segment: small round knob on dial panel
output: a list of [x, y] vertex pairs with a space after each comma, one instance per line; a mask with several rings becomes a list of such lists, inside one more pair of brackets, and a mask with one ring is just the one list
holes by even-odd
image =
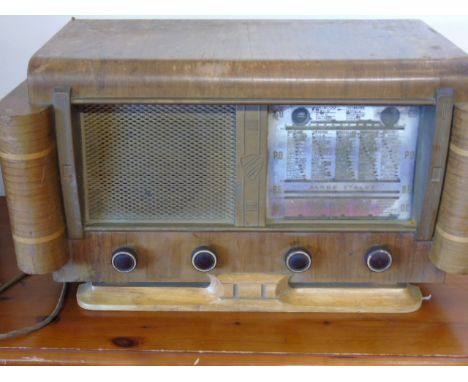
[[132, 271], [136, 268], [137, 264], [137, 257], [136, 252], [132, 249], [127, 247], [123, 247], [115, 250], [112, 255], [112, 267], [119, 272], [123, 272], [127, 273]]
[[395, 125], [398, 121], [400, 117], [400, 113], [398, 109], [398, 108], [391, 106], [390, 107], [386, 107], [381, 113], [381, 119], [382, 123], [386, 126], [391, 126]]
[[293, 123], [297, 125], [304, 125], [309, 121], [310, 117], [310, 115], [308, 111], [305, 107], [298, 107], [293, 111], [291, 116], [292, 120]]
[[389, 269], [392, 265], [392, 255], [386, 247], [382, 246], [375, 246], [370, 248], [367, 252], [365, 257], [367, 266], [371, 271], [376, 272], [383, 272]]
[[286, 267], [291, 271], [297, 273], [306, 271], [311, 267], [312, 263], [312, 259], [310, 254], [303, 248], [291, 248], [286, 254], [285, 259]]
[[216, 267], [217, 263], [217, 257], [214, 251], [207, 247], [203, 246], [204, 247], [197, 247], [192, 254], [192, 264], [195, 269], [201, 272], [208, 272], [212, 270]]

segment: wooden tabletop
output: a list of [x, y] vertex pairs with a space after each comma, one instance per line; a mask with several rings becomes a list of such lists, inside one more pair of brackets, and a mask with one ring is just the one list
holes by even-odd
[[[448, 276], [446, 285], [422, 285], [423, 293], [433, 295], [417, 313], [399, 315], [357, 314], [238, 313], [169, 313], [147, 312], [95, 312], [83, 310], [77, 306], [75, 298], [76, 285], [71, 286], [62, 313], [52, 324], [38, 332], [26, 336], [0, 342], [0, 364], [169, 364], [173, 365], [246, 364], [276, 365], [319, 364], [468, 364], [468, 277]], [[39, 321], [52, 310], [56, 302], [61, 286], [53, 282], [50, 276], [32, 276], [0, 295], [0, 333]], [[17, 273], [4, 199], [0, 197], [0, 285]]]

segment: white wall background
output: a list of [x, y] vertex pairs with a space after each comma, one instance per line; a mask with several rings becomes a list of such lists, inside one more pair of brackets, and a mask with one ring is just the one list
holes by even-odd
[[[39, 48], [63, 26], [68, 22], [71, 16], [0, 16], [0, 51], [2, 55], [0, 59], [0, 100], [26, 78], [28, 60]], [[418, 17], [412, 14], [410, 18], [417, 18], [421, 19], [468, 53], [468, 16], [438, 16]], [[389, 17], [368, 17], [353, 16], [352, 18], [407, 18], [393, 15]], [[0, 195], [4, 195], [3, 181], [0, 174]], [[291, 16], [275, 16], [272, 18], [291, 18]], [[336, 18], [331, 16], [321, 18]], [[97, 18], [110, 18], [102, 16]]]

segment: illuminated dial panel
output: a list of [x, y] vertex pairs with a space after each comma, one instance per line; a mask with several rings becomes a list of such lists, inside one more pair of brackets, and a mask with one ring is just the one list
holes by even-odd
[[369, 106], [289, 105], [270, 107], [268, 119], [268, 217], [270, 221], [334, 219], [368, 219], [411, 220], [413, 186], [420, 108], [416, 106]]

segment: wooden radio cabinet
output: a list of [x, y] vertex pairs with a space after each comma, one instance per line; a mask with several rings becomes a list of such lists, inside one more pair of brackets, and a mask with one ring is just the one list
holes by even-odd
[[78, 303], [88, 309], [324, 311], [407, 312], [421, 306], [420, 290], [408, 283], [443, 282], [445, 272], [468, 273], [468, 55], [422, 22], [411, 20], [323, 21], [295, 20], [72, 20], [30, 59], [27, 80], [0, 103], [0, 155], [18, 264], [22, 271], [33, 274], [53, 273], [57, 282], [85, 282], [78, 291]]

